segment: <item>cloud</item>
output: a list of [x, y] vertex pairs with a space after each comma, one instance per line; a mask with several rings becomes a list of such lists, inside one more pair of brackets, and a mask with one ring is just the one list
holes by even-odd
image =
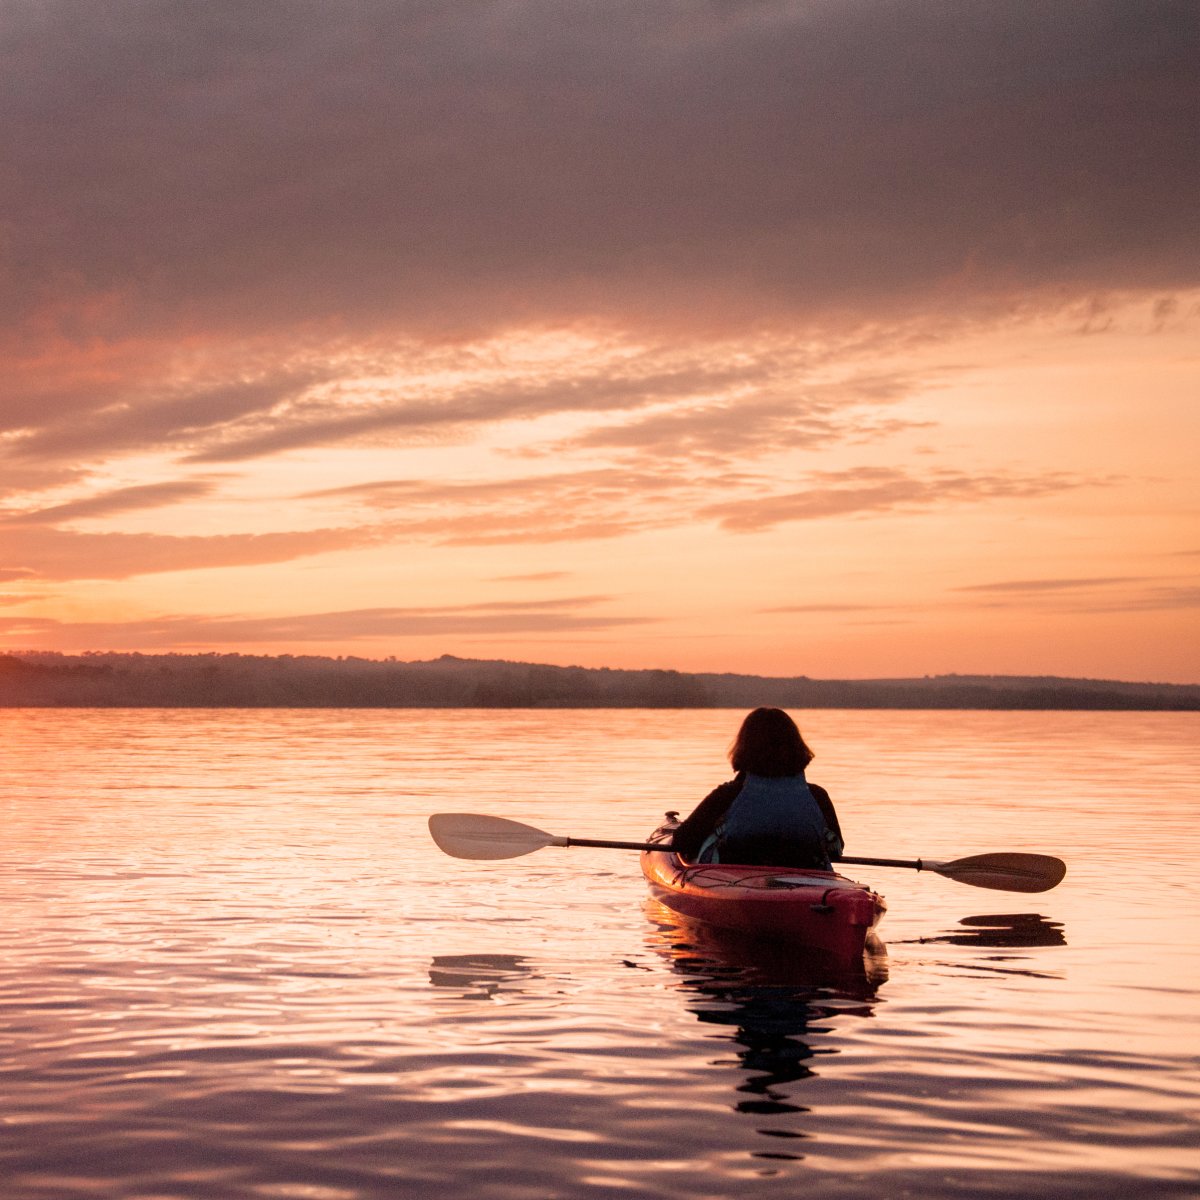
[[916, 511], [946, 504], [1016, 498], [1033, 498], [1085, 486], [1095, 486], [1103, 480], [1082, 479], [1059, 472], [1025, 475], [1012, 472], [973, 474], [945, 470], [933, 471], [919, 476], [896, 469], [869, 467], [846, 471], [811, 474], [809, 486], [801, 490], [733, 499], [701, 507], [698, 515], [717, 520], [721, 526], [733, 532], [758, 532], [786, 522], [899, 511]]
[[77, 464], [42, 463], [26, 464], [16, 464], [3, 460], [3, 447], [0, 443], [0, 462], [4, 463], [0, 469], [0, 502], [15, 497], [23, 497], [33, 492], [69, 485], [78, 482], [86, 476], [86, 470]]
[[655, 463], [676, 459], [712, 466], [797, 448], [810, 449], [834, 442], [872, 440], [908, 429], [926, 427], [926, 422], [884, 417], [876, 410], [904, 399], [920, 388], [933, 386], [933, 377], [921, 379], [907, 373], [867, 376], [832, 382], [811, 383], [801, 378], [787, 378], [778, 361], [758, 378], [746, 369], [739, 394], [718, 402], [696, 401], [599, 427], [539, 449], [536, 453], [553, 455], [574, 451], [613, 451]]
[[[613, 467], [483, 481], [382, 480], [307, 494], [322, 499], [339, 499], [370, 510], [377, 529], [394, 538], [419, 537], [458, 546], [518, 542], [546, 542], [614, 537], [651, 529], [714, 521], [731, 534], [758, 532], [789, 521], [926, 510], [950, 504], [979, 503], [1003, 499], [1030, 499], [1086, 486], [1103, 486], [1112, 481], [1053, 472], [1037, 474], [927, 470], [920, 475], [892, 468], [864, 467], [845, 471], [809, 473], [803, 490], [781, 491], [776, 481], [761, 474], [734, 471], [716, 475], [667, 461], [654, 470]], [[729, 497], [713, 504], [713, 493]]]
[[708, 495], [713, 483], [710, 477], [691, 478], [685, 471], [639, 471], [614, 467], [550, 473], [486, 481], [384, 480], [311, 494], [323, 499], [342, 499], [371, 510], [376, 526], [395, 539], [417, 537], [455, 546], [604, 539], [687, 522], [701, 498]]
[[[1107, 577], [1071, 577], [1017, 580], [960, 586], [950, 590], [963, 598], [958, 602], [969, 609], [1031, 608], [1046, 612], [1079, 614], [1187, 610], [1200, 607], [1200, 588], [1192, 583], [1142, 576], [1111, 576]], [[817, 614], [848, 615], [873, 612], [906, 613], [918, 611], [912, 603], [815, 602], [770, 607], [757, 610], [764, 614]]]
[[983, 592], [1029, 594], [1069, 591], [1081, 589], [1103, 588], [1134, 583], [1145, 582], [1145, 578], [1137, 576], [1110, 576], [1104, 577], [1056, 578], [1003, 581], [961, 586], [954, 590], [962, 592]]
[[1069, 577], [1004, 581], [960, 587], [953, 590], [972, 594], [973, 602], [988, 607], [1036, 607], [1080, 613], [1128, 613], [1193, 609], [1200, 606], [1200, 587], [1191, 582], [1144, 576], [1112, 576], [1108, 577]]
[[[67, 413], [53, 406], [27, 418], [26, 427], [10, 440], [9, 453], [12, 457], [43, 460], [70, 456], [104, 454], [167, 445], [184, 446], [203, 438], [211, 438], [226, 426], [262, 417], [287, 399], [293, 399], [319, 379], [314, 374], [300, 375], [285, 366], [276, 376], [250, 381], [232, 380], [195, 387], [157, 382], [152, 388], [134, 382], [110, 403], [102, 402], [89, 411], [80, 412], [78, 403], [67, 406]], [[157, 394], [166, 389], [180, 394], [164, 398]]]
[[[130, 486], [98, 494], [82, 499], [35, 510], [7, 514], [8, 522], [21, 525], [52, 524], [84, 518], [91, 518], [161, 507], [204, 496], [213, 490], [214, 484], [210, 481], [180, 481]], [[7, 515], [0, 511], [0, 521]]]
[[0, 525], [0, 561], [6, 562], [10, 578], [50, 580], [123, 579], [143, 574], [284, 562], [368, 542], [376, 536], [372, 529], [325, 529], [309, 531], [201, 536], [181, 536], [147, 533], [83, 533], [47, 527]]
[[[233, 463], [284, 452], [334, 444], [413, 444], [465, 439], [487, 425], [564, 414], [612, 414], [732, 393], [749, 394], [813, 358], [780, 341], [769, 355], [727, 345], [724, 353], [710, 344], [645, 346], [617, 336], [583, 338], [564, 334], [499, 339], [442, 349], [414, 345], [329, 347], [327, 359], [312, 363], [267, 347], [251, 352], [234, 345], [207, 355], [202, 363], [164, 356], [143, 380], [147, 365], [76, 362], [63, 369], [54, 361], [27, 369], [40, 378], [0, 398], [0, 430], [9, 429], [0, 449], [6, 461], [28, 471], [28, 463], [166, 449], [193, 463]], [[76, 392], [70, 401], [45, 395], [46, 378], [61, 369]], [[123, 393], [114, 378], [114, 370], [127, 380]], [[91, 405], [81, 396], [95, 390]]]
[[1095, 611], [1144, 611], [1200, 609], [1200, 586], [1193, 584], [1169, 584], [1155, 587], [1123, 604], [1106, 604], [1098, 603], [1093, 607]]
[[573, 471], [478, 481], [430, 480], [380, 480], [304, 493], [301, 498], [334, 499], [343, 498], [377, 510], [403, 509], [410, 512], [422, 507], [444, 506], [455, 507], [473, 506], [491, 508], [506, 502], [523, 504], [531, 501], [538, 503], [547, 498], [559, 504], [567, 497], [583, 500], [613, 499], [625, 495], [668, 488], [672, 484], [663, 477], [610, 468], [581, 472]]
[[[620, 416], [563, 442], [564, 450], [714, 456], [724, 447], [810, 446], [909, 427], [855, 403], [796, 385], [798, 354], [773, 371], [763, 331], [810, 346], [819, 334], [1087, 303], [1093, 329], [1111, 318], [1111, 294], [1152, 293], [1156, 325], [1176, 320], [1178, 291], [1200, 283], [1192, 65], [1200, 38], [1194, 5], [1067, 0], [1052, 6], [871, 2], [855, 6], [760, 0], [676, 6], [605, 0], [581, 8], [538, 0], [480, 0], [413, 6], [362, 0], [334, 21], [319, 0], [263, 0], [231, 18], [221, 6], [198, 15], [144, 0], [110, 0], [97, 8], [52, 0], [9, 10], [0, 55], [0, 150], [10, 168], [0, 195], [0, 336], [8, 370], [0, 417], [4, 467], [164, 449], [198, 463], [230, 463], [332, 444], [409, 444], [465, 437], [487, 424], [570, 412]], [[601, 330], [628, 345], [722, 347], [678, 364], [647, 358], [475, 381], [414, 381], [436, 349], [470, 359], [489, 334], [518, 327]]]
[[[1102, 482], [1056, 473], [1036, 475], [928, 471], [918, 475], [887, 467], [809, 474], [803, 490], [782, 490], [770, 477], [742, 471], [715, 473], [665, 462], [656, 469], [606, 467], [485, 480], [380, 480], [306, 493], [297, 499], [345, 505], [347, 512], [339, 524], [313, 529], [250, 534], [196, 535], [80, 531], [61, 527], [61, 522], [107, 516], [185, 501], [210, 493], [212, 481], [183, 481], [135, 486], [10, 517], [0, 524], [0, 557], [9, 581], [119, 579], [153, 573], [277, 563], [359, 546], [418, 541], [458, 547], [610, 539], [645, 531], [714, 521], [731, 534], [755, 532], [789, 521], [921, 510], [947, 504], [1036, 497]], [[727, 498], [713, 504], [714, 492]]]
[[[13, 593], [0, 592], [0, 607], [16, 607], [45, 600], [47, 596], [35, 592]], [[0, 582], [4, 581], [3, 573], [0, 573]]]
[[261, 617], [230, 615], [171, 615], [124, 622], [65, 622], [44, 618], [0, 618], [0, 637], [10, 642], [52, 640], [56, 646], [104, 647], [113, 650], [273, 644], [336, 643], [385, 638], [472, 634], [507, 634], [574, 633], [653, 623], [653, 618], [590, 611], [609, 597], [584, 596], [518, 603], [493, 603], [436, 607], [392, 607]]
[[6, 387], [0, 395], [0, 449], [5, 477], [19, 471], [36, 486], [38, 473], [91, 458], [162, 449], [186, 450], [223, 435], [228, 427], [267, 419], [318, 386], [329, 385], [343, 367], [343, 357], [327, 346], [324, 360], [292, 344], [248, 347], [236, 341], [202, 345], [156, 345], [130, 339], [113, 346], [79, 345], [57, 338], [37, 353], [13, 351], [7, 363]]
[[392, 385], [366, 403], [348, 406], [336, 397], [311, 401], [259, 422], [252, 432], [237, 425], [188, 457], [190, 461], [205, 463], [232, 462], [304, 447], [367, 439], [389, 434], [411, 441], [457, 434], [494, 422], [520, 420], [555, 414], [621, 411], [731, 385], [742, 378], [746, 369], [732, 365], [691, 362], [676, 367], [639, 357], [617, 363], [606, 357], [600, 367], [569, 360], [548, 371], [549, 378], [531, 378], [523, 370], [517, 377], [443, 388], [431, 396], [394, 399], [388, 394], [399, 385]]
[[840, 5], [759, 0], [677, 5], [608, 0], [566, 8], [556, 0], [482, 0], [414, 5], [362, 0], [333, 18], [321, 0], [267, 0], [237, 10], [117, 0], [93, 6], [50, 0], [7, 10], [0, 76], [0, 151], [8, 168], [1, 201], [7, 245], [0, 318], [26, 338], [177, 334], [185, 330], [405, 329], [419, 336], [458, 336], [517, 323], [599, 319], [625, 326], [720, 329], [881, 317], [1125, 289], [1174, 290], [1198, 283], [1195, 65], [1200, 15], [1189, 1], [1074, 0], [958, 6], [927, 0]]

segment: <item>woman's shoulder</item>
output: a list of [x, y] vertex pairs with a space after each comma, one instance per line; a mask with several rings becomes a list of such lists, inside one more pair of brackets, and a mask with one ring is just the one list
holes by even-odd
[[706, 801], [713, 800], [731, 800], [739, 794], [744, 784], [744, 777], [740, 774], [734, 778], [722, 783], [713, 789], [705, 799]]

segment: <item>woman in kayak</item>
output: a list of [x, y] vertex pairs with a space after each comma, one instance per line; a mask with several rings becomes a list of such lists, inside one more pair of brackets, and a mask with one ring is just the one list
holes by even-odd
[[688, 861], [828, 869], [844, 848], [837, 816], [827, 791], [806, 781], [804, 771], [813, 756], [791, 717], [779, 708], [756, 708], [744, 719], [729, 756], [737, 777], [713, 790], [674, 831], [672, 848]]

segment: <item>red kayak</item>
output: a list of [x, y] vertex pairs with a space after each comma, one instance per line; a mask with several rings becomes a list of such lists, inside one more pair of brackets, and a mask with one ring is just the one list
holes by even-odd
[[[887, 908], [883, 898], [869, 888], [831, 871], [730, 864], [689, 864], [673, 851], [643, 851], [640, 864], [655, 898], [680, 915], [755, 938], [785, 940], [811, 950], [849, 959], [862, 955], [869, 935]], [[669, 822], [654, 832], [649, 841], [669, 843], [677, 823]]]

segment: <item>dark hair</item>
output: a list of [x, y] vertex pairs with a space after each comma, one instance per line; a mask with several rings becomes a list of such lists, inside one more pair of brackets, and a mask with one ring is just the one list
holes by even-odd
[[801, 774], [813, 757], [813, 753], [804, 740], [792, 718], [781, 709], [761, 707], [750, 712], [744, 720], [729, 753], [730, 761], [735, 771], [770, 777], [781, 777]]

